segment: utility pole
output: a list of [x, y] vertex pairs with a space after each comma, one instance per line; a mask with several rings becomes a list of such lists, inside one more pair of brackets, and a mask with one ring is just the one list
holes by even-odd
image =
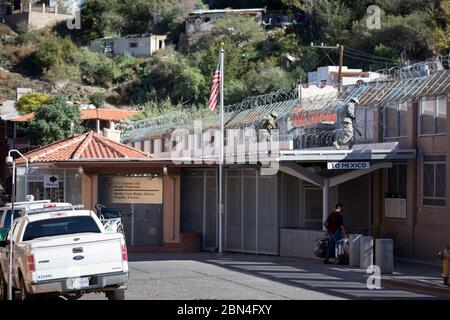
[[319, 45], [314, 45], [314, 43], [311, 43], [311, 47], [313, 48], [328, 49], [335, 49], [333, 50], [339, 49], [339, 62], [338, 81], [338, 86], [340, 87], [342, 83], [342, 72], [344, 53], [344, 46], [339, 44], [338, 44], [335, 46], [326, 46], [322, 43]]
[[340, 87], [342, 84], [342, 70], [343, 64], [344, 50], [344, 46], [342, 45], [338, 45], [340, 49], [339, 64], [338, 81], [338, 86]]

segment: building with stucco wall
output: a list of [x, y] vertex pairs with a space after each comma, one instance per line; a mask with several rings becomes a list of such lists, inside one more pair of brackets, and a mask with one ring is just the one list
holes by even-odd
[[111, 37], [93, 40], [90, 44], [90, 50], [99, 53], [110, 54], [114, 56], [128, 54], [137, 57], [150, 57], [157, 51], [165, 48], [166, 35], [131, 35], [124, 37]]

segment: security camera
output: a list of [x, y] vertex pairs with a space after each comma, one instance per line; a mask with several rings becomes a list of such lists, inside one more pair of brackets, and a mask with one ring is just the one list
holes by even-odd
[[13, 165], [14, 161], [13, 157], [9, 156], [7, 156], [6, 159], [7, 166], [8, 164], [9, 166]]

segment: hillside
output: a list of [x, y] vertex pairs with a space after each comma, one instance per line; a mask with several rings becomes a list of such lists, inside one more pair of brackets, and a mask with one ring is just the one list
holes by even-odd
[[[287, 89], [306, 79], [306, 73], [323, 65], [338, 64], [338, 49], [326, 51], [309, 47], [311, 42], [345, 46], [344, 65], [372, 70], [402, 65], [449, 53], [450, 41], [450, 0], [371, 0], [266, 1], [223, 1], [167, 0], [161, 1], [137, 0], [131, 3], [121, 0], [86, 0], [82, 8], [81, 30], [69, 30], [62, 24], [51, 30], [29, 31], [16, 34], [4, 25], [0, 25], [0, 34], [2, 38], [0, 61], [2, 67], [0, 89], [2, 99], [11, 98], [15, 86], [30, 86], [40, 90], [63, 93], [80, 100], [88, 101], [88, 96], [97, 91], [105, 92], [108, 102], [117, 105], [130, 104], [144, 106], [165, 100], [189, 106], [203, 107], [208, 99], [211, 75], [216, 63], [220, 43], [224, 42], [227, 83], [225, 97], [226, 103], [234, 103], [248, 96], [280, 89]], [[295, 16], [296, 23], [287, 23], [281, 28], [265, 28], [260, 24], [242, 15], [231, 15], [212, 21], [214, 27], [212, 32], [203, 36], [196, 42], [181, 46], [179, 40], [184, 37], [186, 15], [197, 8], [208, 8], [212, 9], [229, 7], [238, 8], [266, 7], [268, 11], [264, 23], [271, 17]], [[92, 52], [86, 47], [91, 40], [109, 36], [144, 33], [166, 34], [170, 45], [148, 58], [138, 58], [127, 55], [113, 57]], [[367, 20], [374, 16], [366, 12], [371, 3], [381, 8], [380, 28], [368, 29]]]

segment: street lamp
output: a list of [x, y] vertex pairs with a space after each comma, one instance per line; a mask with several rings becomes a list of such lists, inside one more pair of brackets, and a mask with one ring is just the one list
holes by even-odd
[[[16, 169], [15, 162], [12, 156], [11, 157], [12, 152], [15, 152], [26, 161], [26, 172], [28, 172], [28, 161], [26, 157], [24, 157], [22, 153], [15, 149], [11, 149], [8, 153], [6, 160], [7, 165], [12, 165], [12, 174], [13, 172], [12, 181], [12, 191], [11, 202], [10, 235], [11, 233], [9, 244], [9, 265], [8, 286], [8, 290], [7, 294], [8, 300], [12, 300], [12, 273], [13, 251], [12, 229], [14, 217], [14, 206], [16, 194], [16, 190], [15, 186], [16, 182]], [[27, 192], [27, 186], [25, 186], [25, 192]]]

